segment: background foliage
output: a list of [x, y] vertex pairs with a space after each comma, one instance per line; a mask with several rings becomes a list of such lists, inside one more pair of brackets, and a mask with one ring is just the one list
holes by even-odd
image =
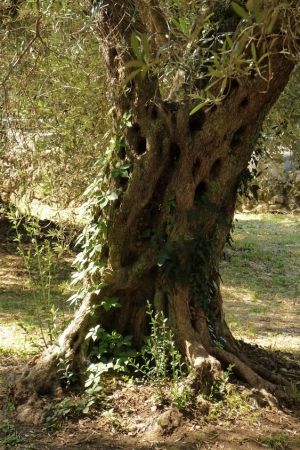
[[8, 15], [3, 16], [0, 31], [1, 52], [0, 57], [0, 105], [1, 146], [0, 155], [2, 162], [0, 170], [3, 200], [12, 199], [12, 193], [20, 195], [25, 193], [30, 199], [37, 197], [60, 208], [78, 204], [80, 196], [97, 172], [95, 163], [105, 143], [105, 132], [108, 128], [107, 119], [108, 103], [104, 86], [104, 77], [96, 37], [91, 31], [91, 20], [85, 10], [84, 2], [71, 1], [57, 2], [43, 1], [39, 2], [23, 2], [16, 17]]
[[[105, 154], [111, 122], [109, 114], [109, 103], [105, 87], [105, 76], [96, 35], [93, 31], [93, 21], [101, 4], [95, 6], [88, 12], [86, 0], [20, 2], [18, 11], [11, 8], [12, 3], [6, 0], [0, 10], [0, 115], [0, 153], [1, 163], [0, 168], [1, 196], [3, 201], [14, 200], [14, 194], [19, 198], [25, 193], [28, 201], [37, 198], [59, 208], [74, 207], [82, 203], [81, 195], [98, 174], [97, 160]], [[161, 6], [167, 22], [161, 24], [162, 30], [157, 39], [156, 60], [151, 60], [150, 50], [151, 42], [141, 36], [133, 37], [133, 47], [137, 56], [135, 63], [138, 72], [146, 73], [150, 66], [157, 73], [164, 96], [174, 98], [178, 95], [195, 95], [201, 103], [202, 87], [207, 84], [208, 75], [229, 79], [238, 68], [238, 54], [233, 53], [234, 60], [227, 60], [227, 49], [231, 42], [230, 33], [224, 34], [222, 22], [218, 22], [218, 11], [208, 15], [211, 2], [179, 1], [168, 0]], [[283, 147], [293, 150], [295, 159], [299, 148], [299, 88], [300, 70], [296, 69], [287, 88], [265, 123], [262, 146], [267, 156], [278, 163], [281, 170]], [[155, 11], [144, 4], [145, 14], [151, 15]], [[218, 57], [227, 61], [216, 60], [216, 50], [222, 48]], [[265, 179], [262, 187], [269, 189]], [[218, 71], [218, 65], [223, 69], [222, 75]], [[205, 62], [199, 65], [199, 59]]]

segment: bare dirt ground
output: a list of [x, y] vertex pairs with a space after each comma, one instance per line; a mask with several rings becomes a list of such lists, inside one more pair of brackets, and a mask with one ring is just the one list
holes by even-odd
[[[289, 403], [281, 403], [279, 410], [270, 410], [256, 393], [232, 375], [226, 386], [226, 397], [208, 401], [199, 396], [180, 410], [169, 402], [170, 385], [159, 387], [153, 385], [133, 384], [113, 376], [108, 379], [99, 407], [90, 416], [72, 417], [54, 427], [49, 423], [38, 427], [21, 424], [16, 421], [14, 406], [10, 400], [8, 380], [11, 374], [20, 372], [25, 358], [33, 350], [25, 332], [17, 323], [22, 319], [29, 331], [35, 329], [35, 324], [31, 322], [30, 290], [26, 285], [26, 274], [9, 230], [3, 228], [0, 240], [0, 449], [33, 450], [77, 449], [84, 450], [108, 449], [117, 450], [136, 450], [140, 449], [175, 450], [213, 449], [236, 450], [280, 449], [293, 450], [300, 449], [300, 375], [298, 303], [290, 301], [276, 289], [267, 301], [257, 285], [251, 290], [244, 288], [244, 278], [240, 276], [236, 284], [229, 285], [225, 275], [224, 289], [225, 303], [228, 319], [237, 337], [243, 337], [248, 343], [244, 348], [246, 352], [254, 349], [249, 346], [264, 345], [264, 351], [255, 346], [257, 360], [264, 363], [270, 369], [285, 375], [295, 386], [294, 399]], [[255, 267], [261, 277], [269, 278], [269, 268]], [[235, 262], [225, 259], [224, 266]], [[22, 305], [25, 301], [29, 304], [25, 311]], [[246, 257], [244, 263], [251, 264]], [[234, 259], [234, 252], [228, 257]], [[236, 252], [243, 251], [237, 246]], [[269, 302], [273, 302], [272, 309]]]

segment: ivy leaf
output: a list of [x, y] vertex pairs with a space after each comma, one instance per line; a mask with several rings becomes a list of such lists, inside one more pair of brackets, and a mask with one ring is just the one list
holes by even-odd
[[114, 192], [112, 193], [107, 196], [107, 199], [111, 201], [114, 200], [118, 199], [118, 195]]
[[108, 298], [110, 297], [104, 297], [103, 301], [101, 302], [101, 306], [103, 306], [105, 310], [106, 311], [107, 311], [112, 308], [120, 308], [122, 304], [118, 303], [119, 298], [117, 297]]

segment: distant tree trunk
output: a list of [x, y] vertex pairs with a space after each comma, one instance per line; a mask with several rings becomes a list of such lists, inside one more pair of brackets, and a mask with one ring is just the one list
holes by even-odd
[[[108, 212], [108, 224], [107, 241], [101, 257], [106, 259], [107, 268], [102, 279], [107, 285], [100, 294], [87, 296], [75, 318], [60, 339], [60, 348], [52, 348], [31, 362], [15, 386], [15, 399], [19, 405], [19, 418], [40, 421], [42, 417], [30, 414], [39, 394], [57, 394], [61, 390], [56, 368], [60, 354], [73, 361], [73, 367], [79, 370], [88, 354], [88, 341], [84, 339], [89, 328], [97, 322], [105, 329], [133, 335], [135, 345], [140, 346], [149, 329], [148, 317], [146, 311], [148, 299], [155, 310], [162, 311], [168, 317], [178, 348], [197, 366], [199, 387], [203, 386], [220, 371], [220, 362], [234, 365], [234, 370], [252, 386], [272, 392], [278, 379], [264, 368], [255, 366], [242, 354], [225, 321], [220, 290], [219, 263], [233, 220], [237, 191], [258, 137], [264, 118], [284, 88], [295, 63], [279, 51], [283, 42], [278, 39], [267, 69], [272, 71], [271, 76], [241, 76], [237, 79], [232, 79], [227, 88], [227, 95], [221, 103], [189, 115], [196, 103], [187, 96], [178, 101], [166, 101], [161, 97], [157, 78], [149, 73], [143, 78], [138, 75], [128, 83], [125, 91], [121, 84], [131, 71], [124, 69], [124, 63], [135, 58], [129, 46], [133, 26], [130, 20], [133, 12], [122, 2], [108, 0], [100, 11], [97, 26], [107, 67], [109, 84], [114, 105], [114, 124], [117, 135], [121, 136], [121, 121], [125, 114], [130, 114], [131, 125], [122, 130], [126, 143], [115, 159], [130, 161], [131, 171], [129, 180], [117, 178], [115, 183], [120, 198], [112, 203]], [[122, 307], [106, 312], [99, 307], [95, 316], [88, 313], [91, 305], [99, 305], [105, 296], [118, 297]], [[137, 17], [133, 25], [138, 31], [145, 32], [145, 25]], [[101, 212], [95, 211], [95, 224]]]

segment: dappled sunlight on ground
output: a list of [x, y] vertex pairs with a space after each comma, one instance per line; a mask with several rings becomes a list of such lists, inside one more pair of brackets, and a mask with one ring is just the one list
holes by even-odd
[[223, 282], [221, 286], [228, 323], [236, 337], [268, 348], [300, 352], [300, 218], [294, 216], [272, 215], [238, 214], [235, 230], [233, 237], [234, 242], [232, 248], [228, 248], [225, 253], [225, 259], [221, 266], [221, 274]]

